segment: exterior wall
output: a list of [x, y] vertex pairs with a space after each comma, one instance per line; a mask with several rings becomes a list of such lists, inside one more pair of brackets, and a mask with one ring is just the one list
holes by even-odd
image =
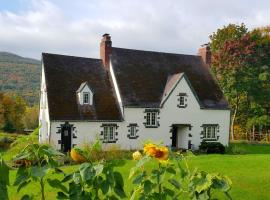
[[48, 103], [47, 94], [45, 76], [43, 63], [42, 65], [42, 69], [41, 82], [40, 101], [39, 121], [40, 130], [39, 131], [39, 142], [48, 142], [48, 140], [50, 132], [50, 124]]
[[[73, 130], [74, 138], [72, 138], [72, 145], [80, 145], [84, 143], [92, 143], [96, 137], [102, 138], [101, 133], [102, 129], [102, 124], [116, 124], [118, 127], [116, 131], [118, 133], [116, 137], [118, 139], [115, 144], [119, 145], [123, 149], [138, 149], [142, 147], [145, 141], [149, 140], [169, 146], [172, 144], [171, 135], [172, 137], [171, 129], [173, 124], [187, 124], [191, 126], [191, 130], [187, 127], [178, 129], [178, 144], [187, 149], [188, 140], [190, 140], [193, 148], [197, 149], [202, 139], [203, 124], [219, 124], [218, 141], [228, 146], [229, 132], [230, 114], [230, 110], [213, 110], [201, 109], [186, 80], [183, 76], [182, 78], [176, 87], [165, 102], [158, 115], [159, 126], [155, 128], [146, 128], [144, 124], [145, 120], [144, 116], [146, 115], [145, 108], [124, 108], [124, 122], [68, 122], [74, 126]], [[50, 143], [54, 144], [60, 150], [61, 137], [60, 128], [64, 121], [53, 121], [51, 124], [51, 132]], [[137, 134], [139, 137], [135, 139], [130, 139], [128, 136], [129, 124], [133, 124], [137, 123]], [[187, 107], [183, 108], [177, 107], [178, 103], [179, 93], [186, 93], [187, 97]]]

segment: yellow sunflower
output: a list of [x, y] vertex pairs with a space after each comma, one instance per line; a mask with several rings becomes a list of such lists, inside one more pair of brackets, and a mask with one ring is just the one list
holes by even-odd
[[134, 160], [140, 160], [142, 158], [142, 154], [138, 151], [134, 152], [132, 155]]
[[149, 143], [148, 143], [144, 145], [144, 153], [145, 153], [150, 156], [155, 157], [156, 151], [157, 147], [158, 148], [155, 144]]
[[160, 147], [156, 148], [156, 149], [154, 157], [160, 161], [164, 161], [167, 160], [169, 155], [169, 151], [167, 147]]

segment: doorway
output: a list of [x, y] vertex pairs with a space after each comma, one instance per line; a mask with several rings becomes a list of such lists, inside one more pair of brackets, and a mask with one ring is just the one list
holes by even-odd
[[71, 149], [71, 134], [72, 126], [67, 122], [65, 122], [65, 124], [61, 126], [61, 151], [66, 152], [70, 151]]
[[191, 141], [189, 137], [190, 134], [189, 134], [191, 127], [191, 125], [189, 124], [173, 124], [172, 127], [172, 135], [171, 139], [172, 141], [172, 145], [171, 143], [172, 148], [177, 149], [190, 149], [191, 147]]

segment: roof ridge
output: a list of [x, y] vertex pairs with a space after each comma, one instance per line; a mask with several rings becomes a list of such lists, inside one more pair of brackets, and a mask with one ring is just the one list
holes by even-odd
[[76, 56], [68, 55], [60, 54], [52, 53], [42, 52], [42, 55], [46, 55], [61, 56], [65, 57], [78, 58], [88, 59], [102, 61], [102, 59], [98, 58], [92, 58], [88, 57]]
[[162, 54], [177, 55], [184, 56], [197, 57], [201, 57], [198, 55], [190, 54], [186, 54], [174, 53], [168, 52], [154, 51], [148, 50], [132, 49], [126, 48], [116, 47], [112, 47], [113, 49], [117, 49], [131, 51], [145, 52], [154, 53]]

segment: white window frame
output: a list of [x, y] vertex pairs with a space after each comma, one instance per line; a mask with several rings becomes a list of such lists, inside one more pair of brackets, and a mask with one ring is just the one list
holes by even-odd
[[103, 141], [106, 142], [110, 142], [115, 141], [115, 127], [113, 126], [104, 126], [103, 133]]
[[179, 106], [185, 106], [185, 96], [184, 95], [180, 95], [179, 98]]
[[207, 125], [203, 126], [203, 139], [215, 140], [217, 139], [218, 125]]
[[157, 112], [153, 111], [155, 112], [151, 111], [147, 111], [149, 112], [146, 112], [146, 126], [157, 126]]
[[[83, 92], [83, 104], [90, 104], [90, 93], [88, 92]], [[85, 98], [86, 94], [88, 97], [87, 101], [88, 100], [86, 103]]]

